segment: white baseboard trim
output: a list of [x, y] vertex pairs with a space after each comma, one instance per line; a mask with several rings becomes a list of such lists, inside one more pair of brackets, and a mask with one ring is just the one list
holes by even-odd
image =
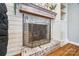
[[79, 43], [74, 42], [72, 41], [67, 42], [78, 46], [79, 46]]
[[62, 47], [67, 44], [69, 43], [65, 41], [61, 41], [60, 46]]

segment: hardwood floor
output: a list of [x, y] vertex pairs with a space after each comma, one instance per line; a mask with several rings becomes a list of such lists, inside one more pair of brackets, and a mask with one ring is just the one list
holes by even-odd
[[66, 45], [60, 48], [59, 48], [53, 52], [47, 55], [50, 56], [79, 56], [79, 46], [74, 45], [69, 43], [69, 44]]

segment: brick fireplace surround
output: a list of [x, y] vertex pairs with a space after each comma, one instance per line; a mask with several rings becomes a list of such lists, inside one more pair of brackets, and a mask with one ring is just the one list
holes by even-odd
[[[56, 15], [56, 13], [43, 8], [35, 5], [33, 4], [22, 4], [22, 8], [21, 6], [20, 11], [22, 13], [23, 17], [23, 47], [21, 51], [22, 51], [21, 55], [24, 56], [25, 55], [29, 56], [27, 55], [32, 56], [41, 56], [49, 54], [51, 51], [55, 51], [53, 50], [57, 48], [60, 47], [60, 42], [52, 39], [51, 36], [51, 29], [52, 31], [51, 24], [54, 23], [50, 21], [53, 21]], [[35, 38], [37, 38], [37, 39], [35, 39], [37, 41], [33, 41], [34, 39], [34, 34], [33, 31], [35, 29], [36, 36]], [[36, 32], [37, 30], [36, 29], [40, 29], [37, 31], [44, 32], [45, 32], [44, 36], [39, 36], [43, 34], [42, 32], [42, 34], [38, 32]], [[42, 39], [46, 39], [45, 40], [41, 40], [39, 39], [41, 37]], [[39, 30], [41, 29], [45, 30], [43, 31]], [[32, 24], [32, 26], [30, 25], [27, 24]], [[29, 32], [31, 32], [30, 36], [29, 33]], [[47, 26], [46, 28], [45, 26], [46, 24]], [[41, 28], [44, 26], [45, 28]], [[32, 30], [30, 30], [31, 27]], [[38, 39], [37, 37], [39, 37]], [[33, 25], [34, 24], [36, 25]], [[37, 28], [36, 27], [37, 25]], [[33, 28], [34, 26], [34, 29]]]

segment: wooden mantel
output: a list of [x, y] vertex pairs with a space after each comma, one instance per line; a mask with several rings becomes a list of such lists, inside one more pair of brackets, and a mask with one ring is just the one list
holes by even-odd
[[52, 19], [56, 17], [56, 13], [48, 10], [44, 8], [38, 6], [30, 3], [26, 3], [28, 4], [22, 4], [22, 8], [20, 8], [20, 12], [26, 14], [24, 13], [32, 14], [38, 16], [45, 17], [51, 19]]

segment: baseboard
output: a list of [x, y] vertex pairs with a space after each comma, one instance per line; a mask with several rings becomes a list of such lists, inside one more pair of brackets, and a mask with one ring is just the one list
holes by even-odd
[[61, 48], [62, 47], [67, 44], [69, 43], [65, 41], [62, 41], [60, 44]]
[[59, 41], [61, 42], [60, 46], [62, 47], [67, 44], [69, 43], [79, 46], [79, 43], [67, 40], [68, 41], [61, 41], [63, 42]]
[[74, 42], [72, 41], [67, 42], [78, 46], [79, 46], [79, 43]]

